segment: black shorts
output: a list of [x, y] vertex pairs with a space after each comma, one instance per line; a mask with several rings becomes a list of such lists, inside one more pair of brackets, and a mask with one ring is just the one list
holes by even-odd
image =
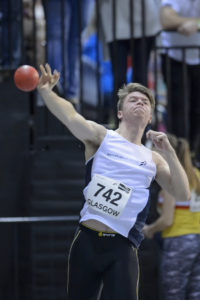
[[110, 300], [138, 300], [139, 270], [137, 250], [129, 240], [121, 235], [113, 233], [104, 233], [93, 230], [80, 225], [79, 229], [76, 234], [70, 248], [68, 260], [68, 271], [67, 286], [68, 300], [95, 300], [99, 292], [102, 282], [103, 284], [103, 290], [104, 298]]

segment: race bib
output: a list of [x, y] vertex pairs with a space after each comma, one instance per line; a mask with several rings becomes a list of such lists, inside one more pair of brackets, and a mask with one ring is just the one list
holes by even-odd
[[88, 187], [86, 198], [88, 204], [91, 209], [102, 213], [105, 215], [116, 218], [120, 216], [126, 205], [130, 197], [132, 190], [131, 188], [118, 181], [112, 179], [101, 175], [95, 174], [92, 179]]
[[190, 211], [193, 212], [200, 212], [200, 195], [198, 195], [194, 192], [196, 191], [191, 191], [190, 207]]

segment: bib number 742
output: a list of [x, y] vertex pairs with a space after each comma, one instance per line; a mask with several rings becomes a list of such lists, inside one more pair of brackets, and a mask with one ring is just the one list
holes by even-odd
[[126, 205], [131, 194], [132, 190], [131, 188], [116, 180], [97, 174], [95, 174], [92, 179], [88, 187], [86, 194], [86, 200], [90, 209], [95, 210], [101, 213], [108, 215], [112, 217], [119, 217]]
[[[95, 192], [94, 197], [97, 197], [101, 192], [102, 196], [103, 197], [104, 197], [106, 202], [109, 202], [114, 205], [117, 206], [120, 204], [116, 202], [118, 202], [122, 197], [122, 194], [119, 192], [114, 192], [112, 188], [106, 190], [106, 186], [99, 183], [97, 183], [97, 186], [101, 187]], [[114, 195], [114, 199], [113, 197]]]

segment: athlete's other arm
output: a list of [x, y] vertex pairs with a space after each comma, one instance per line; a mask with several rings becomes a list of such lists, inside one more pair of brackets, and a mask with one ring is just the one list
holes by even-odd
[[163, 231], [163, 230], [172, 225], [173, 221], [174, 214], [175, 202], [174, 198], [168, 193], [166, 191], [162, 190], [160, 194], [163, 200], [162, 204], [161, 213], [158, 219], [154, 222], [150, 224], [144, 226], [142, 230], [145, 236], [146, 237], [151, 239], [157, 231], [158, 232]]
[[59, 79], [60, 75], [56, 70], [52, 73], [49, 64], [46, 64], [45, 67], [42, 65], [40, 65], [41, 75], [38, 86], [38, 90], [42, 97], [46, 105], [51, 112], [70, 130], [73, 135], [84, 143], [92, 143], [98, 146], [104, 138], [106, 131], [105, 127], [92, 121], [87, 120], [75, 110], [72, 104], [68, 101], [63, 98], [58, 96], [55, 92], [52, 91], [53, 88], [57, 83]]
[[150, 129], [147, 133], [147, 137], [152, 140], [153, 143], [156, 151], [153, 151], [152, 153], [153, 159], [157, 167], [156, 180], [160, 186], [176, 199], [176, 201], [187, 201], [190, 197], [189, 182], [186, 174], [176, 155], [175, 151], [169, 142], [166, 134], [162, 132], [157, 132]]

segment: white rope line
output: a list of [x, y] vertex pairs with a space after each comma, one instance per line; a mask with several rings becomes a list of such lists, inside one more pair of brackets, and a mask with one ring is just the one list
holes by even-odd
[[43, 216], [39, 217], [0, 217], [0, 223], [15, 223], [32, 222], [49, 222], [54, 221], [52, 222], [67, 221], [75, 221], [79, 220], [79, 216]]

